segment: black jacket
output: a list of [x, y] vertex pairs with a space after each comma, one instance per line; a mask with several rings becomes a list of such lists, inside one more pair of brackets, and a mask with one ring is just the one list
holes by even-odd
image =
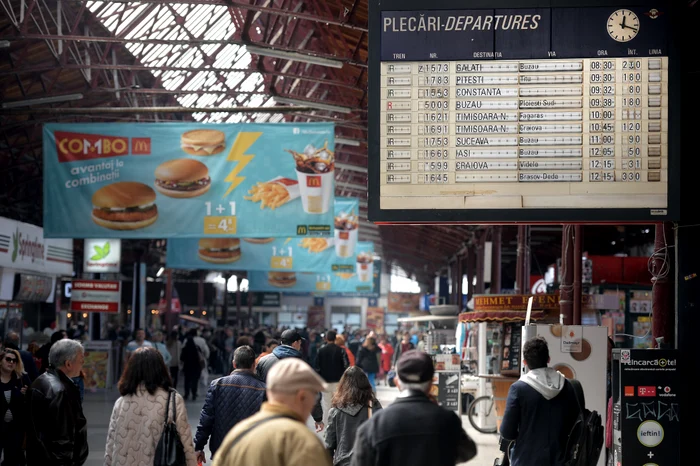
[[202, 411], [194, 440], [196, 451], [202, 451], [208, 440], [212, 457], [218, 449], [227, 433], [240, 421], [258, 412], [262, 403], [266, 398], [266, 385], [253, 374], [245, 371], [235, 371], [230, 375], [214, 380], [210, 385]]
[[[21, 379], [13, 372], [9, 383], [11, 394], [9, 405], [0, 390], [0, 419], [9, 408], [13, 418], [13, 429], [18, 428], [23, 429], [27, 419], [26, 404], [26, 398], [21, 392], [22, 387], [31, 383], [25, 373]], [[0, 439], [0, 445], [2, 440]]]
[[467, 461], [477, 454], [476, 444], [467, 435], [456, 413], [444, 409], [431, 401], [424, 393], [416, 391], [404, 391], [391, 405], [375, 414], [357, 430], [351, 466], [454, 466], [458, 463]]
[[[294, 348], [288, 345], [281, 345], [274, 348], [273, 352], [260, 359], [256, 367], [256, 374], [261, 381], [265, 383], [266, 382], [268, 373], [272, 366], [280, 360], [287, 358], [297, 358], [303, 360], [302, 353], [298, 351]], [[321, 422], [323, 417], [323, 411], [321, 403], [321, 396], [319, 395], [316, 403], [311, 414], [316, 423]]]
[[86, 419], [83, 414], [78, 387], [61, 371], [50, 367], [47, 371], [35, 380], [27, 392], [29, 405], [27, 436], [27, 460], [29, 466], [82, 466], [88, 457], [88, 451]]
[[315, 369], [324, 380], [329, 383], [334, 383], [339, 381], [345, 371], [349, 366], [349, 360], [347, 356], [347, 352], [342, 348], [332, 343], [328, 343], [319, 349], [317, 354], [315, 364]]
[[[326, 448], [330, 451], [333, 461], [333, 466], [349, 466], [351, 462], [356, 433], [361, 424], [368, 420], [369, 416], [369, 407], [357, 404], [346, 407], [338, 408], [332, 408], [329, 412], [325, 441]], [[372, 410], [373, 414], [382, 409], [381, 405], [376, 399], [372, 403]]]
[[379, 372], [379, 360], [377, 355], [381, 353], [381, 349], [377, 346], [373, 351], [365, 347], [361, 347], [358, 352], [356, 361], [356, 365], [362, 369], [367, 373], [375, 373], [375, 374]]

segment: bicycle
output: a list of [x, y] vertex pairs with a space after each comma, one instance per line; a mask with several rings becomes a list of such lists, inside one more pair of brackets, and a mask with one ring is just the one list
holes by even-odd
[[[471, 402], [467, 413], [470, 424], [479, 432], [484, 433], [493, 433], [497, 432], [497, 426], [494, 418], [492, 422], [492, 412], [495, 406], [495, 401], [492, 395], [478, 397]], [[485, 422], [483, 425], [479, 425], [478, 419], [480, 413], [484, 416]]]

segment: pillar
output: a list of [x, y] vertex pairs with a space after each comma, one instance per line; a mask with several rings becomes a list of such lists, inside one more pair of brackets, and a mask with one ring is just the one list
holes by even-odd
[[582, 307], [582, 263], [583, 235], [582, 226], [578, 224], [574, 226], [573, 269], [573, 295], [572, 320], [574, 325], [581, 325]]
[[477, 241], [476, 252], [476, 268], [475, 275], [476, 277], [475, 294], [485, 294], [484, 271], [484, 265], [485, 261], [484, 259], [485, 249], [486, 231], [482, 231], [479, 236]]
[[671, 222], [664, 222], [655, 224], [655, 241], [652, 268], [653, 275], [652, 280], [653, 285], [652, 298], [652, 333], [654, 346], [658, 348], [657, 339], [663, 338], [663, 344], [667, 347], [674, 347], [675, 337], [675, 330], [674, 282], [672, 271], [675, 270], [673, 258], [670, 252], [674, 243], [674, 233]]
[[502, 236], [502, 226], [494, 226], [492, 232], [492, 239], [491, 284], [490, 286], [491, 294], [497, 294], [501, 292], [501, 258]]
[[165, 323], [166, 329], [168, 332], [172, 330], [174, 326], [178, 323], [179, 319], [179, 314], [177, 317], [177, 321], [172, 309], [173, 287], [173, 282], [172, 273], [171, 269], [166, 269], [165, 272], [166, 279], [165, 296], [165, 315], [163, 320]]
[[574, 250], [573, 237], [573, 226], [569, 225], [564, 225], [562, 231], [562, 250], [561, 269], [560, 292], [560, 321], [565, 325], [573, 325], [573, 277], [574, 273], [573, 266], [573, 254]]

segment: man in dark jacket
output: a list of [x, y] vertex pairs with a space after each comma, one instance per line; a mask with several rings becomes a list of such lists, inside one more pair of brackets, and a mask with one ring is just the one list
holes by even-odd
[[39, 375], [38, 370], [35, 363], [33, 354], [28, 351], [19, 349], [20, 341], [19, 335], [15, 332], [9, 332], [5, 338], [5, 347], [17, 350], [20, 354], [20, 355], [24, 369], [32, 383]]
[[452, 466], [469, 460], [476, 455], [476, 444], [468, 436], [462, 427], [461, 421], [457, 414], [440, 407], [429, 397], [434, 371], [432, 359], [425, 353], [414, 349], [404, 353], [397, 363], [397, 373], [396, 382], [402, 392], [390, 406], [376, 413], [357, 430], [352, 461], [352, 466]]
[[53, 344], [49, 353], [49, 369], [33, 382], [27, 394], [29, 407], [27, 437], [27, 461], [29, 465], [60, 466], [82, 466], [88, 458], [87, 422], [82, 410], [79, 391], [72, 379], [80, 374], [84, 361], [84, 352], [81, 344], [77, 341], [64, 339]]
[[[256, 373], [259, 379], [266, 383], [268, 373], [272, 366], [281, 360], [287, 358], [293, 358], [304, 359], [300, 350], [304, 340], [296, 330], [292, 329], [288, 329], [283, 332], [280, 339], [282, 344], [273, 349], [272, 353], [262, 358], [258, 363], [256, 369]], [[317, 433], [322, 431], [324, 426], [323, 419], [323, 409], [321, 405], [321, 399], [319, 395], [316, 405], [313, 407], [312, 415]]]
[[66, 330], [60, 329], [54, 332], [50, 337], [50, 341], [40, 347], [35, 356], [41, 361], [41, 367], [39, 372], [42, 374], [48, 369], [49, 363], [49, 353], [51, 348], [54, 343], [60, 340], [67, 338], [67, 334]]
[[510, 387], [500, 431], [503, 439], [509, 442], [510, 462], [512, 466], [561, 466], [564, 461], [567, 439], [578, 414], [578, 407], [573, 387], [561, 373], [547, 366], [550, 360], [547, 342], [543, 337], [536, 337], [527, 341], [523, 347], [523, 357], [529, 371]]
[[334, 330], [329, 330], [325, 335], [326, 344], [320, 348], [317, 354], [315, 364], [315, 368], [317, 372], [327, 383], [327, 391], [322, 393], [322, 404], [324, 416], [323, 423], [328, 426], [328, 414], [331, 407], [331, 400], [337, 388], [338, 383], [344, 372], [350, 364], [345, 350], [334, 343], [337, 335]]
[[227, 433], [240, 421], [258, 412], [262, 403], [266, 400], [265, 392], [267, 386], [254, 374], [255, 358], [255, 351], [249, 346], [241, 346], [235, 350], [233, 358], [234, 371], [229, 375], [212, 381], [201, 414], [194, 441], [198, 461], [205, 462], [204, 447], [209, 439], [210, 450], [213, 458]]

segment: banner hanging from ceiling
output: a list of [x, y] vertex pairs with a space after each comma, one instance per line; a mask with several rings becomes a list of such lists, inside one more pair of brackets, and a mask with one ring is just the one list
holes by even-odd
[[374, 245], [370, 242], [358, 242], [353, 260], [353, 264], [347, 268], [314, 272], [293, 272], [281, 270], [253, 271], [248, 271], [249, 289], [255, 291], [275, 291], [312, 293], [313, 292], [342, 293], [372, 293], [374, 289]]
[[332, 123], [283, 124], [111, 123], [82, 124], [46, 124], [43, 129], [44, 175], [44, 229], [46, 237], [63, 238], [190, 238], [318, 236], [332, 238], [333, 232], [334, 167], [334, 131]]
[[168, 240], [166, 260], [166, 267], [176, 269], [241, 270], [256, 270], [263, 271], [272, 270], [302, 272], [354, 272], [356, 264], [356, 252], [358, 241], [358, 218], [359, 200], [355, 198], [335, 198], [334, 203], [335, 226], [334, 237], [240, 238], [236, 237], [222, 238], [177, 238]]

